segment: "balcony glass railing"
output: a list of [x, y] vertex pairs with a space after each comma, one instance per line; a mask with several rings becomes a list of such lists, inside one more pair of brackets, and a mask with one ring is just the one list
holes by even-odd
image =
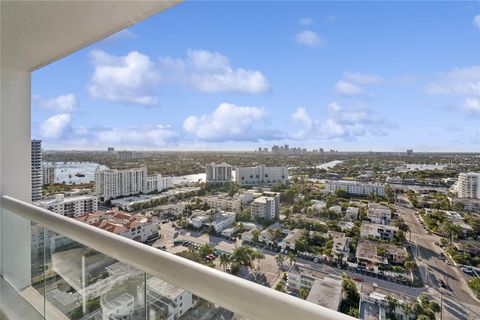
[[[2, 221], [21, 216], [31, 223], [31, 276], [29, 285], [16, 288], [25, 299], [46, 319], [272, 319], [352, 319], [342, 314], [191, 261], [62, 216], [9, 197], [2, 197]], [[6, 239], [2, 238], [2, 259], [17, 259], [5, 256], [10, 250], [3, 250]]]

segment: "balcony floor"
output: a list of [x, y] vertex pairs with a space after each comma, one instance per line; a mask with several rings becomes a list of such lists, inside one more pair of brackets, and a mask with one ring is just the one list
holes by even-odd
[[16, 319], [35, 320], [40, 320], [44, 319], [16, 290], [10, 286], [11, 285], [0, 276], [0, 320]]

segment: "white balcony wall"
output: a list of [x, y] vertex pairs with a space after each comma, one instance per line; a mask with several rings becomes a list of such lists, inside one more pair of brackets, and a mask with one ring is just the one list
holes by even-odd
[[[30, 202], [31, 191], [30, 128], [31, 124], [30, 115], [30, 72], [12, 69], [3, 66], [2, 59], [1, 76], [0, 142], [0, 191], [2, 195], [8, 194]], [[1, 248], [1, 273], [8, 282], [17, 289], [23, 289], [30, 284], [30, 222], [16, 215], [2, 212], [0, 220]]]

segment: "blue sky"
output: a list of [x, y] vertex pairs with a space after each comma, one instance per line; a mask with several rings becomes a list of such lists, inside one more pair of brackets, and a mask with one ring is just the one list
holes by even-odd
[[480, 151], [480, 2], [185, 2], [35, 72], [32, 79], [32, 137], [43, 139], [45, 149], [102, 149], [111, 146], [121, 149], [182, 150], [251, 150], [276, 144], [347, 151], [396, 151], [412, 148], [418, 151]]

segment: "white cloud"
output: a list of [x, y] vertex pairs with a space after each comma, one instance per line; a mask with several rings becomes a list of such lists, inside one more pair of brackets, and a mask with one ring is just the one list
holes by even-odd
[[56, 115], [49, 118], [40, 125], [40, 133], [43, 138], [58, 139], [62, 137], [71, 130], [71, 115], [66, 113], [62, 113]]
[[480, 15], [476, 15], [473, 20], [473, 23], [476, 27], [480, 28]]
[[212, 52], [205, 50], [188, 50], [187, 55], [185, 59], [177, 59], [169, 57], [161, 57], [159, 63], [164, 80], [174, 83], [181, 83], [202, 92], [213, 93], [223, 92], [246, 93], [253, 94], [265, 92], [269, 90], [269, 85], [265, 76], [259, 71], [232, 67], [227, 57], [216, 52]]
[[480, 111], [478, 107], [478, 101], [480, 101], [480, 64], [468, 67], [460, 68], [455, 68], [449, 72], [443, 73], [439, 73], [434, 81], [426, 86], [425, 90], [428, 94], [447, 95], [457, 97], [464, 102], [458, 104], [461, 110], [480, 115]]
[[71, 112], [75, 111], [77, 107], [77, 103], [76, 98], [74, 94], [70, 93], [71, 94], [62, 95], [54, 98], [46, 99], [39, 97], [35, 97], [34, 99], [38, 104], [42, 108], [52, 109], [58, 112]]
[[306, 26], [313, 25], [314, 23], [313, 19], [306, 17], [299, 19], [299, 24]]
[[292, 116], [293, 122], [301, 126], [299, 129], [290, 134], [290, 138], [299, 140], [310, 139], [314, 139], [329, 140], [333, 139], [354, 140], [368, 136], [386, 135], [384, 129], [387, 125], [383, 121], [363, 107], [347, 107], [341, 106], [338, 102], [334, 102], [328, 105], [327, 112], [327, 116], [323, 119], [316, 119], [310, 116], [304, 108], [298, 108]]
[[451, 71], [446, 73], [439, 73], [436, 80], [428, 85], [427, 84], [426, 93], [435, 94], [456, 95], [463, 96], [480, 95], [480, 65], [462, 68], [455, 68]]
[[157, 82], [159, 78], [154, 69], [154, 64], [149, 57], [138, 52], [133, 51], [125, 56], [116, 56], [110, 55], [100, 50], [96, 50], [91, 53], [92, 60], [94, 67], [94, 72], [88, 85], [88, 90], [91, 96], [114, 102], [126, 103], [147, 106], [157, 105], [158, 99], [152, 89], [153, 84]]
[[341, 80], [336, 83], [335, 87], [335, 91], [339, 94], [343, 96], [354, 96], [361, 95], [365, 94], [365, 91], [359, 86], [353, 83]]
[[480, 98], [466, 98], [464, 102], [463, 108], [466, 112], [480, 115]]
[[310, 30], [304, 30], [297, 34], [296, 39], [297, 43], [311, 47], [315, 47], [322, 46], [324, 45], [324, 41], [314, 32]]
[[357, 72], [345, 72], [344, 75], [344, 79], [351, 82], [361, 85], [366, 85], [375, 84], [380, 82], [383, 80], [381, 76], [376, 74], [372, 74]]
[[255, 128], [255, 124], [264, 121], [268, 114], [263, 108], [246, 106], [239, 106], [228, 103], [222, 103], [211, 114], [199, 116], [191, 116], [185, 119], [183, 125], [184, 130], [189, 133], [194, 135], [198, 139], [206, 141], [257, 141], [267, 139], [272, 139], [278, 134], [270, 130], [260, 129]]

